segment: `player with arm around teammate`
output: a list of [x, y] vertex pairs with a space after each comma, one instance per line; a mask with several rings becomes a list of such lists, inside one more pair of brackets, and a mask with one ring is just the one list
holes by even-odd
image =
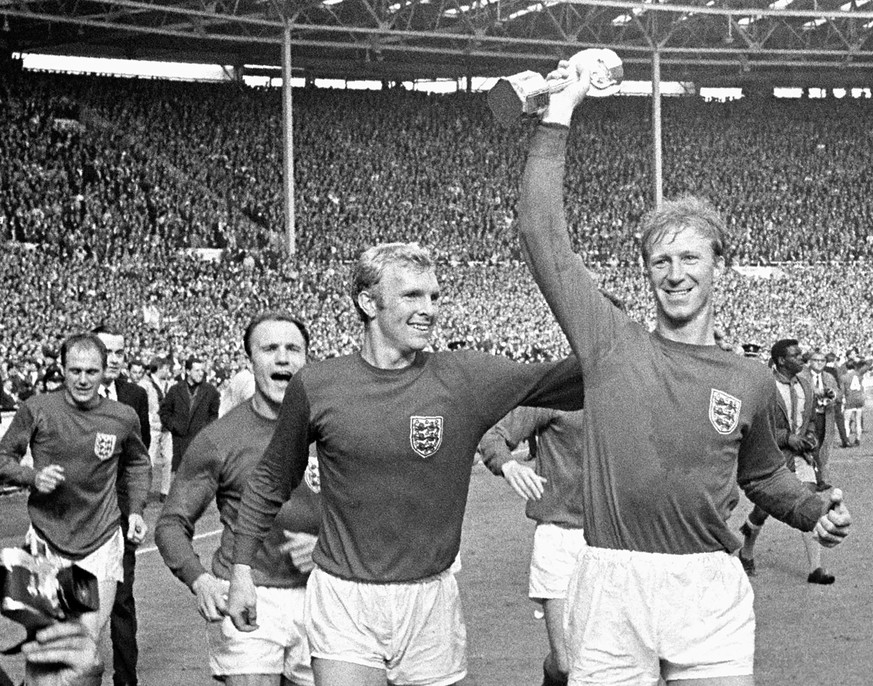
[[237, 521], [233, 574], [227, 610], [238, 628], [251, 631], [259, 617], [251, 575], [252, 554], [276, 513], [306, 469], [308, 444], [315, 440], [321, 478], [322, 516], [314, 559], [316, 566], [307, 586], [306, 621], [316, 683], [320, 686], [383, 686], [387, 683], [444, 686], [462, 681], [466, 674], [466, 636], [455, 578], [450, 569], [458, 550], [475, 449], [483, 433], [518, 404], [553, 405], [573, 410], [582, 404], [578, 387], [554, 388], [579, 375], [573, 359], [553, 364], [526, 365], [479, 352], [426, 353], [438, 312], [439, 287], [431, 255], [417, 244], [394, 243], [365, 250], [356, 265], [351, 289], [354, 303], [365, 325], [361, 352], [309, 365], [294, 377], [285, 396], [276, 431], [246, 490]]
[[[195, 592], [199, 612], [207, 622], [210, 664], [213, 675], [231, 686], [276, 686], [280, 684], [311, 685], [313, 680], [303, 622], [304, 591], [311, 567], [311, 552], [318, 526], [317, 465], [310, 463], [306, 479], [294, 491], [252, 561], [252, 575], [257, 591], [260, 627], [254, 632], [237, 631], [225, 613], [234, 541], [234, 527], [244, 487], [273, 434], [285, 391], [293, 376], [306, 364], [309, 341], [309, 331], [299, 319], [285, 312], [266, 312], [254, 318], [245, 330], [243, 340], [255, 380], [255, 395], [203, 429], [188, 447], [156, 528], [156, 543], [169, 569]], [[212, 572], [206, 570], [192, 547], [195, 524], [212, 500], [216, 499], [223, 526], [221, 542], [212, 559]], [[292, 561], [284, 552], [287, 542], [284, 528], [294, 528], [288, 535], [297, 554]]]
[[[740, 543], [725, 524], [738, 499], [737, 482], [753, 502], [793, 527], [814, 532], [823, 546], [837, 545], [847, 534], [851, 519], [838, 493], [825, 500], [804, 488], [787, 469], [774, 437], [775, 386], [763, 366], [721, 350], [715, 343], [713, 292], [724, 269], [725, 229], [719, 214], [707, 203], [690, 197], [668, 202], [645, 217], [641, 226], [643, 263], [656, 304], [656, 330], [648, 331], [606, 302], [572, 249], [564, 215], [562, 194], [567, 140], [572, 113], [588, 91], [589, 75], [575, 62], [562, 61], [548, 79], [566, 86], [552, 98], [533, 137], [522, 182], [519, 229], [527, 263], [579, 360], [585, 380], [581, 492], [587, 546], [579, 557], [568, 595], [567, 632], [571, 684], [655, 684], [662, 675], [669, 685], [693, 680], [696, 686], [753, 685], [754, 618], [752, 590], [735, 553]], [[635, 408], [634, 422], [623, 421], [628, 407]]]
[[[518, 407], [511, 412], [485, 434], [479, 448], [484, 464], [496, 475], [504, 476], [515, 492], [526, 501], [526, 515], [536, 523], [529, 575], [529, 597], [543, 606], [550, 651], [544, 662], [544, 686], [557, 686], [567, 683], [568, 666], [563, 627], [566, 594], [576, 558], [585, 544], [579, 489], [582, 464], [580, 453], [582, 410], [566, 412], [544, 408]], [[512, 451], [532, 434], [537, 438], [535, 469], [514, 459]]]

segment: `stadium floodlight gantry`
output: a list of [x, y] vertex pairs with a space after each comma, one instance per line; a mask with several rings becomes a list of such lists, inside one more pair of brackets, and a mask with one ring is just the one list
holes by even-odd
[[757, 81], [782, 85], [869, 86], [873, 60], [873, 0], [637, 0], [184, 0], [78, 0], [69, 2], [19, 0], [0, 3], [1, 39], [9, 50], [206, 62], [232, 65], [279, 65], [284, 29], [290, 30], [296, 69], [322, 77], [396, 79], [501, 75], [529, 68], [545, 68], [548, 63], [586, 47], [610, 47], [624, 57], [628, 79], [650, 79], [652, 52], [659, 52], [663, 78], [705, 85], [742, 85]]

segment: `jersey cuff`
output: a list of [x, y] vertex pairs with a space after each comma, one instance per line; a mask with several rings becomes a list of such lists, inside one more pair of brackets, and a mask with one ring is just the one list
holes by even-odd
[[259, 543], [257, 539], [251, 536], [240, 534], [239, 533], [235, 536], [232, 564], [239, 564], [249, 566], [253, 566], [253, 561], [255, 558]]
[[208, 572], [196, 557], [185, 562], [184, 562], [180, 569], [178, 574], [180, 579], [193, 591], [193, 584], [199, 577]]

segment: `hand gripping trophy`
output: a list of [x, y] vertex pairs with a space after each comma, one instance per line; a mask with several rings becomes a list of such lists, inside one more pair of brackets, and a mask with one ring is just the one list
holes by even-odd
[[[499, 80], [489, 92], [487, 98], [488, 104], [496, 119], [505, 125], [509, 125], [523, 115], [537, 116], [543, 112], [548, 105], [551, 93], [558, 92], [566, 86], [567, 82], [549, 84], [543, 76], [533, 71], [526, 71]], [[623, 79], [623, 62], [613, 50], [604, 48], [591, 48], [577, 53], [570, 58], [571, 63], [577, 65], [577, 73], [583, 69], [589, 71], [591, 83], [587, 96], [592, 97], [605, 97], [618, 93]]]

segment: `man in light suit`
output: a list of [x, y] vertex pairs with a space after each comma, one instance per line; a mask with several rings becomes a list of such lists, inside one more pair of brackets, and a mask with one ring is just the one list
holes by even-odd
[[220, 394], [214, 386], [205, 380], [205, 365], [202, 359], [192, 356], [185, 361], [185, 377], [170, 388], [160, 406], [159, 414], [162, 426], [172, 434], [173, 449], [172, 472], [176, 472], [187, 447], [200, 430], [219, 416]]
[[163, 504], [169, 491], [171, 482], [172, 440], [170, 432], [163, 428], [159, 415], [160, 405], [169, 389], [170, 363], [166, 358], [155, 357], [149, 362], [148, 373], [140, 380], [139, 384], [145, 391], [148, 399], [149, 415], [149, 420], [151, 428], [151, 443], [149, 450], [153, 471], [153, 482], [157, 485], [151, 489], [157, 492], [159, 501]]
[[829, 481], [828, 464], [836, 427], [835, 414], [836, 407], [842, 403], [843, 398], [839, 383], [833, 375], [825, 371], [826, 355], [821, 349], [815, 349], [810, 354], [808, 367], [802, 373], [809, 381], [815, 396], [815, 410], [814, 423], [818, 446], [813, 454], [817, 471], [817, 487], [820, 492], [831, 487]]
[[[122, 513], [122, 526], [125, 537], [123, 561], [123, 580], [118, 583], [110, 621], [110, 629], [113, 651], [113, 686], [137, 685], [136, 669], [138, 658], [136, 606], [133, 592], [137, 543], [132, 542], [127, 536], [129, 507], [126, 497], [119, 490], [119, 507]], [[144, 390], [136, 384], [128, 381], [121, 374], [125, 361], [125, 339], [121, 331], [102, 325], [92, 330], [107, 348], [107, 362], [103, 385], [99, 391], [102, 396], [129, 406], [135, 411], [139, 420], [142, 441], [146, 448], [150, 447], [151, 437], [147, 395]]]
[[[815, 426], [816, 404], [815, 393], [808, 376], [801, 373], [804, 369], [803, 353], [796, 339], [783, 339], [776, 342], [771, 350], [771, 363], [778, 392], [774, 424], [777, 445], [782, 449], [788, 467], [794, 471], [798, 479], [814, 492], [817, 488], [813, 454], [818, 446]], [[755, 575], [754, 546], [763, 525], [769, 515], [756, 505], [740, 529], [744, 542], [739, 554], [743, 567], [750, 576]], [[812, 534], [801, 532], [810, 569], [807, 579], [808, 583], [828, 585], [834, 583], [835, 577], [822, 567], [821, 548]]]

